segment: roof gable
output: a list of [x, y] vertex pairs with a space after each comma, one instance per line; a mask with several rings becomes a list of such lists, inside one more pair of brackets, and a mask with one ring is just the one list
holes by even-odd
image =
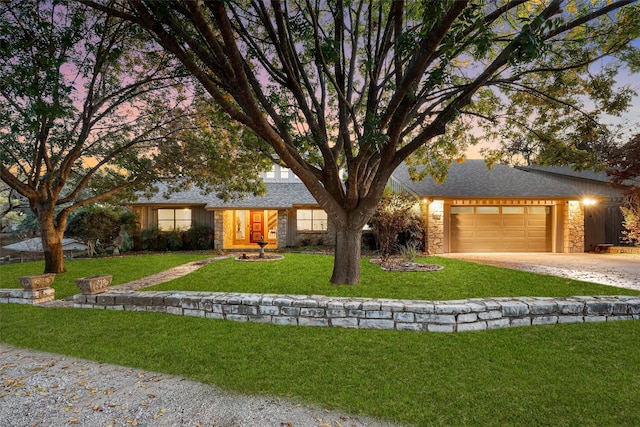
[[264, 196], [254, 196], [250, 195], [242, 198], [225, 201], [219, 198], [213, 193], [204, 193], [200, 188], [194, 187], [190, 189], [173, 193], [167, 197], [163, 197], [168, 187], [165, 183], [157, 183], [158, 191], [154, 196], [148, 198], [143, 196], [131, 205], [148, 205], [152, 204], [165, 205], [204, 205], [206, 209], [247, 209], [251, 208], [262, 209], [288, 209], [295, 205], [316, 205], [317, 203], [302, 183], [288, 182], [265, 182], [266, 192]]
[[[392, 175], [412, 191], [421, 196], [452, 198], [496, 198], [500, 197], [507, 198], [578, 198], [586, 196], [583, 191], [571, 185], [544, 175], [501, 164], [494, 165], [492, 169], [488, 169], [484, 160], [468, 160], [461, 163], [454, 163], [450, 166], [447, 180], [441, 184], [437, 184], [430, 176], [419, 182], [410, 181], [407, 167], [403, 163]], [[588, 196], [604, 196], [605, 192], [596, 192], [595, 193]]]

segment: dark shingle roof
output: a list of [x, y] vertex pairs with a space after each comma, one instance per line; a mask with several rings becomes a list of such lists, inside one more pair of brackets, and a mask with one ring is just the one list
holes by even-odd
[[543, 166], [532, 165], [528, 166], [516, 166], [516, 168], [525, 171], [539, 172], [553, 175], [557, 175], [588, 180], [608, 183], [610, 181], [605, 171], [599, 172], [591, 170], [586, 170], [578, 171], [574, 170], [569, 166]]
[[[530, 172], [505, 165], [497, 164], [489, 171], [484, 160], [468, 160], [462, 163], [453, 163], [450, 167], [447, 180], [442, 184], [436, 184], [432, 178], [428, 177], [418, 183], [410, 180], [406, 165], [402, 165], [392, 174], [411, 190], [421, 196], [427, 196], [457, 198], [481, 197], [494, 198], [498, 197], [515, 198], [529, 197], [542, 198], [575, 198], [584, 196], [581, 191], [573, 186], [540, 174]], [[593, 196], [599, 196], [603, 194], [589, 194]]]
[[151, 198], [141, 197], [133, 204], [169, 204], [192, 205], [204, 205], [208, 209], [229, 209], [238, 208], [245, 209], [249, 208], [268, 209], [287, 209], [295, 205], [317, 205], [317, 203], [302, 183], [283, 183], [265, 183], [267, 193], [262, 197], [250, 196], [239, 199], [234, 199], [226, 202], [216, 197], [215, 193], [205, 194], [198, 188], [172, 193], [168, 199], [163, 196], [167, 188], [167, 184], [157, 184], [159, 191]]

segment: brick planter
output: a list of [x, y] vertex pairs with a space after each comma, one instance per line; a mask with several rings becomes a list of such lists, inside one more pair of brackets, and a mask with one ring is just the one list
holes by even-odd
[[52, 273], [47, 273], [39, 275], [23, 276], [19, 277], [19, 282], [22, 288], [26, 291], [33, 291], [45, 289], [50, 288], [54, 280], [56, 275]]
[[76, 285], [80, 290], [82, 294], [89, 295], [93, 295], [102, 293], [106, 291], [109, 287], [111, 283], [112, 279], [112, 275], [95, 275], [76, 279]]

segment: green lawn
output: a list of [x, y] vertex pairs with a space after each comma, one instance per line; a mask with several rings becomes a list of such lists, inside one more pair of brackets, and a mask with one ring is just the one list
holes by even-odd
[[415, 426], [438, 425], [640, 426], [640, 350], [640, 321], [542, 326], [449, 334], [279, 326], [213, 320], [151, 313], [80, 309], [54, 309], [2, 304], [0, 308], [0, 339], [6, 343], [127, 366], [175, 374], [243, 393], [285, 396], [326, 407], [337, 408]]
[[285, 260], [260, 263], [238, 262], [233, 259], [228, 259], [209, 264], [192, 274], [143, 290], [177, 290], [291, 294], [431, 300], [446, 300], [482, 297], [537, 296], [562, 297], [581, 295], [639, 295], [640, 292], [550, 276], [512, 270], [445, 258], [432, 257], [419, 259], [420, 262], [443, 265], [444, 270], [428, 273], [389, 272], [381, 270], [380, 266], [369, 263], [367, 258], [362, 260], [361, 283], [355, 286], [336, 286], [329, 283], [333, 262], [333, 256], [285, 253]]
[[[66, 260], [65, 265], [68, 272], [56, 275], [53, 285], [56, 299], [62, 299], [80, 292], [75, 283], [75, 279], [100, 274], [109, 274], [113, 276], [112, 285], [121, 284], [157, 273], [182, 264], [215, 256], [211, 254], [197, 254], [170, 253], [152, 255]], [[17, 277], [29, 275], [40, 274], [44, 271], [44, 261], [13, 264], [0, 266], [0, 288], [20, 288]]]
[[[434, 425], [537, 425], [640, 426], [640, 321], [539, 326], [451, 334], [279, 326], [174, 316], [168, 314], [64, 308], [60, 309], [0, 304], [0, 342], [104, 362], [179, 375], [242, 393], [284, 396], [315, 404], [417, 426]], [[363, 259], [361, 284], [354, 286], [329, 285], [332, 257], [319, 255], [286, 254], [283, 261], [264, 263], [241, 263], [230, 259], [211, 263], [191, 275], [150, 289], [315, 294], [436, 300], [497, 296], [557, 296], [614, 294], [640, 294], [639, 292], [441, 258], [428, 258], [420, 261], [445, 265], [444, 270], [432, 273], [390, 273]], [[126, 282], [176, 265], [211, 255], [167, 255], [145, 257], [109, 258], [68, 262], [69, 272], [56, 278], [57, 292], [76, 293], [74, 278], [101, 273], [114, 274], [114, 284]], [[41, 273], [42, 264], [0, 266], [2, 282], [16, 283], [19, 275]]]

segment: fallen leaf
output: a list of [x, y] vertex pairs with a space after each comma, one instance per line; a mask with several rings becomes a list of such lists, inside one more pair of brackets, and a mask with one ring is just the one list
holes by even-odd
[[105, 410], [99, 405], [95, 405], [92, 409], [93, 409], [93, 411], [101, 412]]
[[80, 424], [80, 420], [79, 422], [78, 418], [72, 417], [74, 418], [71, 418], [69, 422], [73, 424]]

